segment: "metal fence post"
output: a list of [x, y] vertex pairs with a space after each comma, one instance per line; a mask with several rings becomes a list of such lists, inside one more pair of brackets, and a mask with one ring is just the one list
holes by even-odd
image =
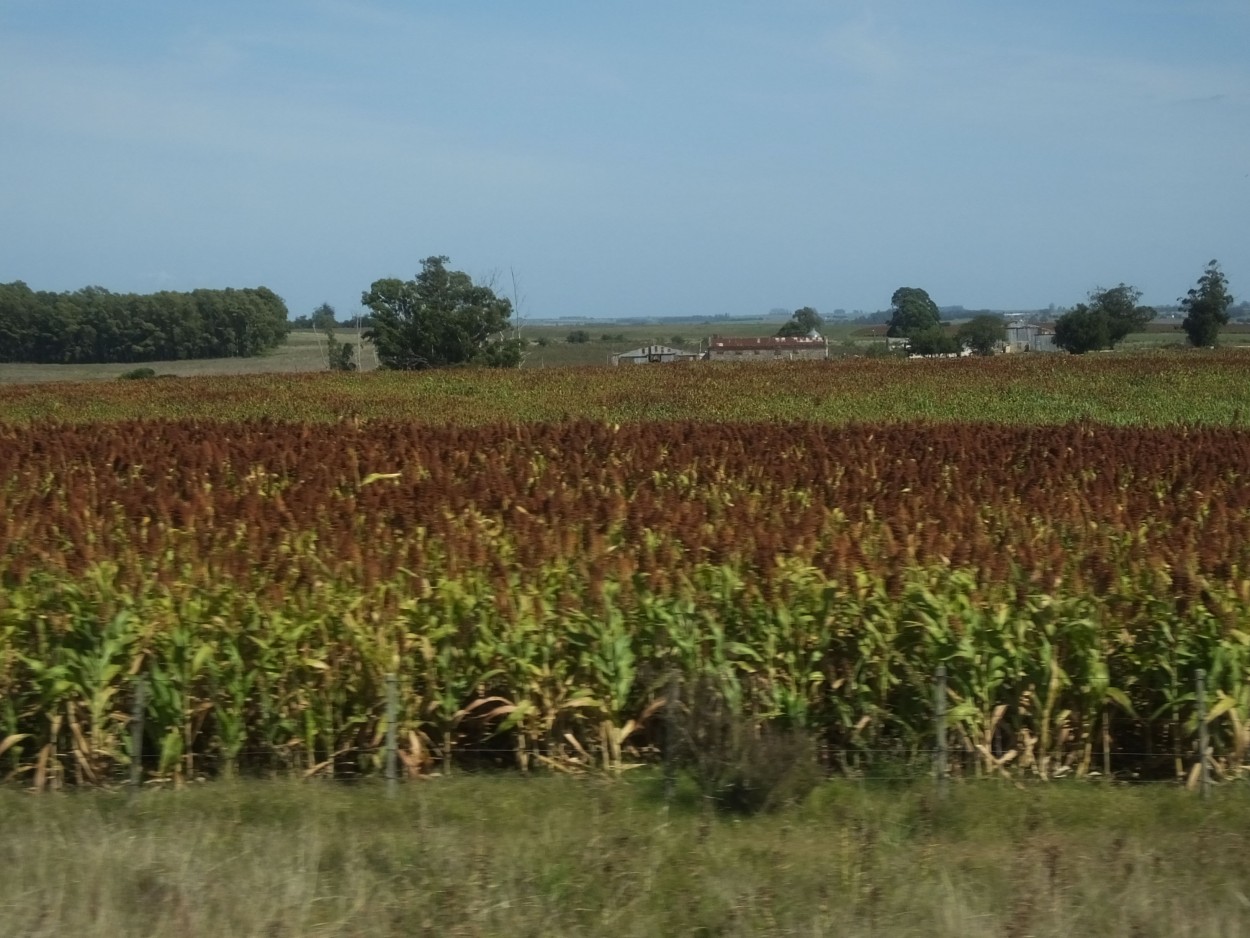
[[397, 729], [398, 709], [397, 678], [394, 673], [388, 673], [386, 677], [386, 718], [387, 722], [385, 764], [385, 772], [387, 783], [387, 793], [391, 798], [396, 794], [398, 777], [397, 772]]
[[131, 753], [130, 780], [131, 798], [139, 791], [142, 780], [142, 764], [144, 725], [144, 717], [146, 705], [146, 681], [141, 675], [135, 683], [131, 720]]
[[936, 671], [934, 695], [934, 731], [936, 742], [934, 772], [938, 796], [944, 795], [947, 788], [948, 762], [946, 715], [947, 693], [947, 677], [945, 665], [939, 665]]
[[1207, 751], [1209, 743], [1206, 716], [1205, 698], [1206, 694], [1205, 682], [1206, 674], [1205, 670], [1199, 669], [1196, 676], [1196, 703], [1198, 727], [1199, 769], [1199, 785], [1200, 795], [1204, 800], [1209, 797], [1210, 782], [1208, 767]]

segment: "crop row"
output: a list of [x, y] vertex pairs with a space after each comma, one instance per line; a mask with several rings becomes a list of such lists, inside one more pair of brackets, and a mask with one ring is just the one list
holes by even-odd
[[10, 773], [44, 783], [109, 779], [128, 759], [127, 718], [138, 677], [150, 683], [146, 720], [152, 772], [179, 779], [205, 770], [371, 771], [383, 733], [383, 675], [400, 675], [401, 735], [413, 771], [506, 747], [509, 760], [618, 764], [651, 751], [656, 698], [668, 675], [714, 675], [745, 717], [805, 727], [819, 735], [832, 760], [849, 767], [888, 752], [911, 757], [932, 746], [931, 677], [939, 663], [948, 667], [954, 737], [982, 771], [1085, 772], [1098, 767], [1169, 774], [1191, 754], [1194, 670], [1208, 669], [1216, 763], [1229, 776], [1242, 771], [1250, 734], [1250, 490], [1245, 484], [1250, 432], [1225, 428], [1010, 427], [967, 424], [531, 424], [436, 428], [401, 422], [337, 424], [141, 422], [0, 428], [0, 756]]
[[0, 419], [12, 422], [48, 421], [87, 422], [140, 418], [238, 420], [268, 418], [306, 423], [385, 419], [445, 425], [562, 421], [580, 418], [609, 422], [687, 419], [724, 421], [809, 420], [824, 422], [922, 420], [938, 422], [970, 420], [1034, 424], [1090, 419], [1118, 425], [1247, 424], [1250, 418], [1250, 356], [1244, 349], [1093, 355], [1007, 355], [986, 359], [908, 361], [871, 359], [768, 364], [721, 363], [644, 367], [330, 374], [223, 376], [154, 381], [0, 385]]

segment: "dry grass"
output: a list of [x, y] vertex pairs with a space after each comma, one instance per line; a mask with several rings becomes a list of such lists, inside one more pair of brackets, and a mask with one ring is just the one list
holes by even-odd
[[[780, 323], [768, 321], [738, 321], [707, 324], [693, 323], [630, 325], [595, 323], [529, 326], [523, 332], [529, 342], [522, 367], [532, 369], [590, 366], [610, 367], [611, 355], [654, 343], [671, 344], [673, 338], [683, 338], [682, 347], [694, 350], [711, 334], [764, 336], [773, 334]], [[292, 331], [286, 343], [266, 356], [140, 363], [158, 372], [179, 377], [317, 372], [327, 370], [324, 338], [310, 331]], [[0, 363], [0, 383], [26, 384], [65, 381], [90, 381], [114, 379], [138, 366], [134, 363], [66, 365]], [[827, 330], [834, 355], [860, 353], [881, 344], [881, 340], [854, 336], [851, 327], [839, 324]], [[362, 344], [354, 331], [345, 328], [335, 335], [341, 341], [355, 343], [362, 370], [376, 369], [376, 357], [369, 342]], [[567, 343], [567, 335], [574, 330], [585, 330], [592, 340], [584, 343]], [[541, 338], [546, 344], [534, 344]]]
[[[531, 343], [526, 349], [522, 367], [526, 370], [610, 365], [612, 355], [650, 344], [676, 345], [691, 350], [699, 349], [701, 341], [714, 334], [733, 336], [766, 336], [776, 333], [780, 320], [748, 320], [630, 324], [589, 321], [525, 326], [523, 335]], [[267, 356], [141, 363], [161, 373], [182, 377], [227, 375], [302, 373], [327, 370], [324, 340], [311, 331], [292, 331], [286, 343]], [[0, 363], [0, 384], [110, 380], [136, 367], [136, 363], [65, 365]], [[831, 359], [884, 352], [884, 326], [868, 327], [851, 323], [832, 323], [823, 330], [830, 343]], [[1156, 323], [1146, 332], [1130, 334], [1120, 347], [1120, 353], [1187, 348], [1187, 343], [1178, 323]], [[363, 347], [354, 331], [345, 328], [336, 335], [340, 341], [356, 343], [363, 371], [376, 369], [376, 357], [367, 342]], [[1223, 329], [1221, 345], [1230, 348], [1246, 347], [1250, 324], [1233, 324]], [[567, 343], [567, 335], [576, 330], [586, 331], [592, 339], [584, 343]]]
[[[682, 321], [641, 324], [622, 324], [591, 321], [558, 325], [546, 324], [527, 326], [523, 334], [532, 344], [526, 349], [523, 368], [547, 368], [610, 365], [612, 355], [653, 344], [673, 346], [696, 352], [711, 335], [760, 337], [774, 335], [781, 324], [781, 320], [712, 320], [699, 322]], [[884, 336], [861, 335], [862, 327], [846, 323], [832, 323], [821, 329], [830, 343], [831, 358], [884, 350]], [[585, 331], [591, 339], [583, 343], [568, 343], [567, 338], [573, 331]]]
[[[310, 331], [291, 332], [286, 343], [268, 355], [244, 358], [205, 359], [140, 363], [160, 374], [180, 377], [317, 372], [327, 370], [325, 339]], [[26, 384], [63, 381], [71, 382], [115, 379], [139, 366], [133, 363], [56, 365], [19, 363], [0, 363], [0, 383]], [[354, 332], [344, 331], [337, 336], [341, 341], [356, 343], [359, 352], [360, 346]], [[376, 364], [369, 346], [364, 352], [364, 364], [367, 371]]]
[[586, 935], [1025, 936], [1235, 936], [1250, 932], [1250, 854], [1243, 848], [1250, 806], [1245, 791], [1229, 790], [1207, 805], [1173, 789], [957, 787], [946, 804], [936, 804], [927, 785], [875, 791], [835, 782], [820, 788], [804, 806], [773, 816], [733, 820], [708, 815], [696, 804], [662, 810], [648, 781], [634, 784], [516, 777], [440, 780], [407, 788], [389, 802], [380, 788], [281, 783], [216, 784], [185, 792], [147, 792], [133, 804], [106, 793], [37, 798], [10, 793], [0, 796], [0, 813], [6, 818], [0, 912], [9, 936], [145, 936]]

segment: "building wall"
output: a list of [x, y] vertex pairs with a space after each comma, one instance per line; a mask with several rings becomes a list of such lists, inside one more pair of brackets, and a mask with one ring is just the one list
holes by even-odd
[[648, 346], [614, 355], [611, 360], [614, 365], [667, 363], [679, 361], [693, 361], [699, 359], [699, 354], [665, 346]]
[[1008, 324], [1006, 350], [1010, 352], [1032, 351], [1039, 352], [1054, 352], [1058, 350], [1054, 343], [1054, 334], [1048, 331], [1043, 331], [1036, 325], [1029, 323], [1012, 325]]
[[824, 349], [806, 349], [790, 350], [768, 349], [749, 349], [743, 350], [737, 349], [723, 350], [711, 349], [708, 354], [709, 360], [734, 361], [774, 361], [797, 360], [824, 360], [827, 356]]
[[774, 347], [768, 346], [750, 347], [708, 348], [707, 359], [715, 361], [762, 361], [807, 360], [823, 360], [828, 357], [826, 344], [803, 347]]

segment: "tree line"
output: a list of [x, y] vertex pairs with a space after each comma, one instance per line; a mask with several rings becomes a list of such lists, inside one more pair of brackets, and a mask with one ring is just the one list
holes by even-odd
[[[266, 287], [148, 294], [115, 294], [96, 286], [69, 293], [35, 292], [19, 281], [0, 285], [0, 361], [40, 363], [111, 363], [254, 356], [276, 348], [291, 330], [284, 301]], [[369, 313], [361, 325], [383, 368], [416, 370], [453, 365], [518, 366], [524, 344], [512, 334], [512, 303], [460, 271], [448, 269], [445, 255], [424, 258], [420, 273], [410, 280], [388, 278], [375, 281], [361, 299]], [[939, 307], [922, 288], [900, 287], [892, 296], [888, 336], [907, 338], [912, 353], [949, 354], [966, 347], [980, 354], [991, 354], [1007, 336], [1002, 316], [978, 315], [954, 332], [945, 329]], [[1056, 322], [1055, 345], [1074, 353], [1114, 347], [1127, 333], [1143, 330], [1156, 311], [1139, 305], [1140, 291], [1123, 283], [1111, 289], [1098, 289]], [[1194, 346], [1213, 345], [1234, 301], [1217, 262], [1211, 260], [1198, 283], [1179, 303], [1186, 312], [1183, 328]], [[328, 335], [330, 368], [355, 369], [353, 344], [334, 340], [334, 309], [325, 303], [305, 323]], [[803, 306], [780, 328], [778, 335], [806, 335], [823, 325], [817, 310]]]
[[189, 359], [254, 356], [270, 351], [286, 339], [289, 329], [287, 305], [277, 294], [265, 287], [238, 289], [200, 289], [189, 292], [165, 291], [153, 294], [119, 294], [94, 286], [71, 292], [32, 291], [24, 282], [0, 284], [0, 361], [46, 364], [87, 364], [184, 360]]
[[[922, 288], [901, 287], [893, 294], [887, 336], [907, 339], [912, 353], [926, 355], [955, 353], [965, 346], [980, 354], [990, 354], [1006, 337], [1005, 321], [998, 315], [980, 315], [961, 325], [957, 333], [946, 330], [938, 306]], [[1113, 288], [1097, 288], [1088, 294], [1088, 302], [1079, 303], [1056, 320], [1054, 345], [1075, 355], [1103, 349], [1112, 349], [1130, 333], [1143, 331], [1156, 314], [1156, 309], [1140, 305], [1141, 291], [1123, 282]], [[1209, 261], [1196, 286], [1178, 301], [1186, 315], [1181, 325], [1192, 347], [1215, 346], [1220, 329], [1229, 323], [1233, 298], [1228, 289], [1228, 283], [1216, 260]], [[796, 320], [804, 310], [796, 311]]]
[[292, 330], [305, 330], [325, 332], [341, 328], [348, 329], [363, 329], [372, 327], [372, 315], [358, 313], [346, 319], [339, 319], [335, 307], [324, 302], [310, 314], [302, 314], [291, 320]]
[[[1156, 314], [1154, 308], [1137, 305], [1142, 292], [1121, 282], [1117, 287], [1091, 291], [1088, 303], [1080, 303], [1056, 320], [1055, 345], [1076, 354], [1114, 347], [1130, 333], [1143, 330]], [[1215, 259], [1208, 264], [1198, 282], [1178, 303], [1185, 314], [1181, 325], [1192, 347], [1215, 346], [1221, 328], [1229, 323], [1233, 298], [1228, 290], [1228, 282]]]
[[[392, 278], [375, 281], [361, 298], [370, 315], [363, 337], [373, 342], [382, 368], [416, 370], [454, 365], [517, 366], [521, 359], [522, 342], [510, 336], [512, 303], [460, 271], [448, 269], [445, 255], [424, 258], [421, 271], [409, 281]], [[907, 339], [911, 353], [925, 355], [957, 354], [964, 349], [986, 356], [1000, 349], [1008, 336], [1002, 315], [979, 314], [952, 331], [942, 321], [941, 310], [924, 289], [902, 286], [892, 294], [888, 336]], [[1139, 305], [1141, 292], [1123, 282], [1116, 287], [1091, 291], [1089, 300], [1060, 317], [1056, 325], [1055, 345], [1074, 353], [1113, 347], [1129, 333], [1143, 330], [1155, 315], [1155, 310]], [[1197, 285], [1179, 303], [1187, 313], [1183, 326], [1193, 346], [1214, 345], [1221, 326], [1227, 324], [1232, 298], [1217, 262], [1211, 260]], [[812, 307], [801, 307], [778, 329], [778, 336], [801, 336], [815, 333], [824, 324], [821, 315]], [[313, 315], [326, 320], [327, 334], [334, 321], [332, 308], [324, 306]], [[589, 341], [590, 334], [581, 329], [570, 334], [569, 342]]]
[[[889, 323], [888, 336], [907, 339], [910, 352], [921, 355], [942, 355], [957, 354], [965, 347], [978, 354], [990, 356], [1006, 338], [1006, 324], [1002, 316], [994, 314], [977, 315], [950, 332], [942, 321], [940, 309], [924, 289], [901, 286], [892, 296], [888, 318], [881, 320]], [[805, 306], [795, 311], [776, 333], [778, 337], [817, 335], [825, 320], [814, 308]]]

